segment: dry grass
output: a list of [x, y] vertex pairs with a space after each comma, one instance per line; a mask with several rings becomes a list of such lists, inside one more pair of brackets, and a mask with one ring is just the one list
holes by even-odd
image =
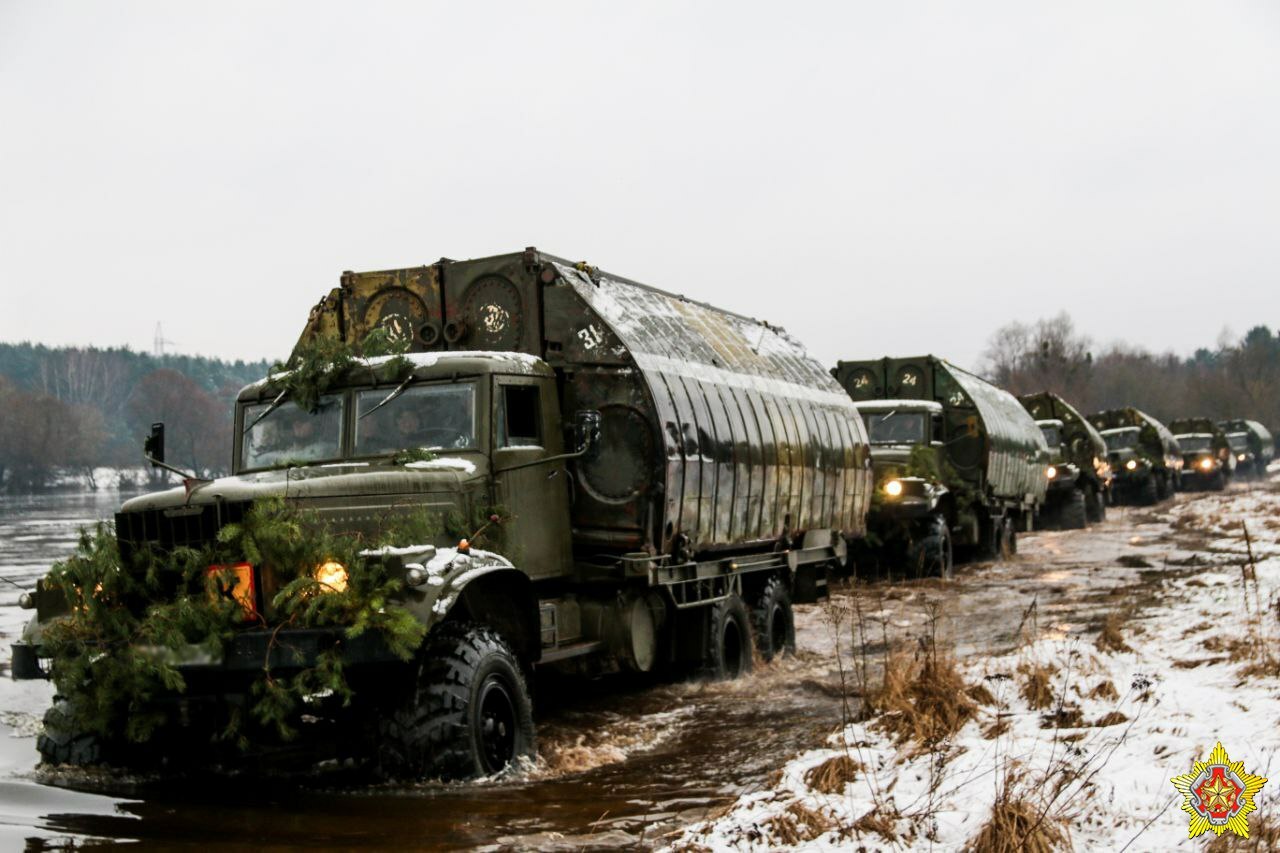
[[855, 834], [859, 836], [863, 834], [873, 834], [878, 835], [890, 843], [896, 843], [898, 839], [895, 821], [890, 817], [882, 813], [877, 809], [873, 809], [862, 816], [852, 824], [852, 828]]
[[1136, 555], [1123, 555], [1117, 559], [1117, 564], [1124, 567], [1133, 568], [1153, 568], [1152, 564], [1143, 557]]
[[1243, 658], [1249, 655], [1253, 648], [1253, 643], [1248, 639], [1243, 638], [1225, 637], [1221, 634], [1216, 634], [1204, 640], [1201, 644], [1206, 651], [1218, 653], [1226, 653], [1231, 656]]
[[996, 699], [989, 689], [983, 684], [979, 683], [970, 686], [967, 690], [969, 697], [975, 702], [981, 705], [992, 705], [996, 704]]
[[1103, 680], [1098, 684], [1087, 694], [1087, 698], [1104, 701], [1114, 701], [1119, 698], [1118, 693], [1112, 681], [1108, 680]]
[[1117, 711], [1112, 711], [1105, 714], [1092, 724], [1095, 727], [1108, 727], [1122, 724], [1128, 721], [1128, 717], [1122, 713]]
[[1256, 812], [1249, 816], [1249, 839], [1242, 839], [1229, 832], [1213, 839], [1204, 849], [1210, 853], [1228, 853], [1228, 851], [1237, 851], [1241, 853], [1261, 853], [1265, 851], [1280, 851], [1280, 823], [1268, 817], [1259, 817]]
[[999, 717], [984, 728], [982, 734], [985, 739], [993, 740], [1002, 736], [1010, 730], [1011, 726], [1007, 718]]
[[792, 846], [811, 842], [835, 827], [835, 822], [830, 816], [805, 806], [801, 801], [794, 801], [783, 811], [765, 821], [763, 827], [766, 837], [771, 844], [776, 843], [787, 846]]
[[804, 779], [806, 786], [811, 789], [826, 794], [843, 794], [847, 785], [855, 781], [858, 773], [864, 769], [860, 763], [845, 755], [840, 755], [831, 758], [806, 772]]
[[864, 705], [868, 712], [880, 715], [875, 724], [893, 738], [899, 746], [910, 741], [922, 747], [930, 747], [953, 735], [976, 715], [978, 705], [971, 696], [952, 655], [933, 646], [927, 646], [915, 655], [900, 651], [891, 654], [886, 664], [883, 684], [877, 689], [869, 692]]
[[1082, 710], [1076, 706], [1063, 706], [1052, 713], [1042, 715], [1040, 728], [1044, 729], [1055, 728], [1080, 728], [1086, 725]]
[[1022, 698], [1031, 710], [1042, 710], [1048, 708], [1053, 704], [1055, 697], [1052, 687], [1052, 682], [1057, 673], [1056, 667], [1042, 663], [1032, 663], [1028, 662], [1019, 665], [1018, 672], [1023, 678], [1019, 691]]
[[1009, 794], [1007, 784], [1006, 791], [994, 802], [989, 818], [978, 833], [965, 848], [966, 853], [1051, 853], [1069, 848], [1068, 837], [1062, 825], [1026, 800]]
[[1113, 652], [1118, 653], [1131, 652], [1132, 648], [1124, 641], [1122, 630], [1128, 620], [1130, 614], [1116, 611], [1111, 611], [1105, 618], [1096, 643], [1096, 648], [1103, 653]]

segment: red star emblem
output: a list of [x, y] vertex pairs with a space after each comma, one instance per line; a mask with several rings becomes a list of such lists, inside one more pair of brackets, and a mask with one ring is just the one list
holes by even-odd
[[1226, 768], [1220, 765], [1213, 765], [1209, 776], [1195, 789], [1200, 800], [1197, 809], [1203, 816], [1224, 819], [1232, 816], [1239, 807], [1239, 796], [1242, 792], [1241, 788], [1226, 772]]

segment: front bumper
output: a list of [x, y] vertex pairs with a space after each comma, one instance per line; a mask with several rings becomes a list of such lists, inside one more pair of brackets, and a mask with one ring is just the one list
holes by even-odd
[[[345, 667], [398, 661], [377, 633], [367, 632], [355, 638], [346, 638], [341, 631], [324, 629], [300, 629], [276, 632], [270, 630], [256, 629], [237, 634], [215, 655], [203, 646], [191, 645], [178, 648], [140, 647], [139, 651], [160, 663], [171, 665], [185, 672], [200, 673], [248, 673], [267, 669], [285, 671], [305, 669], [315, 665], [323, 654], [338, 648]], [[12, 676], [14, 680], [50, 679], [49, 667], [38, 645], [26, 642], [15, 642], [12, 646]]]

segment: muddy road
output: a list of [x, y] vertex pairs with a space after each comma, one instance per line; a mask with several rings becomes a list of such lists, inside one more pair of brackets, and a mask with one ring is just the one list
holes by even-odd
[[[35, 768], [34, 732], [51, 692], [47, 685], [8, 682], [8, 642], [24, 621], [13, 584], [0, 583], [0, 755], [0, 845], [34, 850], [63, 848], [100, 840], [137, 840], [145, 846], [191, 846], [254, 850], [330, 846], [546, 849], [661, 846], [667, 834], [754, 790], [767, 788], [778, 767], [840, 726], [861, 656], [849, 654], [854, 635], [866, 636], [872, 672], [883, 645], [935, 630], [964, 656], [1007, 650], [1023, 637], [1087, 632], [1117, 607], [1136, 612], [1160, 595], [1164, 579], [1196, 568], [1178, 565], [1195, 546], [1149, 512], [1114, 510], [1108, 522], [1087, 532], [1047, 532], [1022, 536], [1019, 556], [1010, 563], [961, 567], [954, 582], [870, 583], [836, 589], [831, 605], [797, 608], [798, 653], [732, 684], [648, 684], [609, 679], [591, 682], [539, 679], [540, 758], [537, 766], [503, 783], [385, 788], [321, 778], [305, 785], [240, 777], [205, 779], [135, 779], [92, 773], [63, 774]], [[116, 497], [110, 493], [0, 502], [0, 575], [22, 585], [70, 550], [78, 526], [111, 513]], [[1214, 501], [1214, 495], [1183, 494], [1175, 500]], [[845, 655], [843, 668], [836, 664], [836, 647]]]

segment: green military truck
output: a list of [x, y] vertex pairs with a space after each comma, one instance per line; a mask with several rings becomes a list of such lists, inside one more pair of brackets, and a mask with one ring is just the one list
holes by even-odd
[[956, 547], [984, 556], [1008, 556], [1016, 550], [1016, 531], [1030, 529], [1045, 497], [1048, 448], [1033, 419], [1012, 395], [942, 359], [930, 356], [839, 362], [833, 374], [848, 393], [867, 427], [875, 475], [875, 492], [869, 524], [889, 561], [905, 560], [909, 571], [950, 576]]
[[1087, 418], [1100, 432], [1107, 445], [1108, 460], [1115, 474], [1112, 490], [1117, 503], [1151, 505], [1172, 495], [1180, 484], [1183, 459], [1177, 440], [1164, 424], [1137, 408], [1127, 407], [1092, 414]]
[[1227, 434], [1210, 418], [1183, 418], [1172, 420], [1168, 426], [1177, 441], [1183, 456], [1183, 465], [1180, 486], [1184, 489], [1195, 488], [1220, 491], [1224, 489], [1234, 475], [1237, 467], [1237, 459], [1231, 448]]
[[1046, 470], [1048, 485], [1045, 505], [1040, 516], [1042, 523], [1066, 529], [1084, 528], [1087, 523], [1105, 521], [1106, 507], [1110, 499], [1112, 472], [1107, 459], [1107, 447], [1101, 435], [1078, 411], [1058, 395], [1048, 391], [1017, 398], [1040, 426], [1050, 451], [1050, 463]]
[[1275, 455], [1275, 444], [1272, 435], [1267, 428], [1257, 421], [1245, 419], [1231, 419], [1218, 422], [1218, 426], [1226, 432], [1229, 444], [1235, 455], [1238, 471], [1243, 475], [1261, 478], [1265, 477], [1267, 467]]
[[[420, 644], [397, 657], [376, 634], [342, 623], [304, 629], [282, 616], [282, 575], [316, 579], [301, 604], [312, 608], [358, 583], [355, 569], [334, 557], [313, 567], [255, 563], [251, 551], [229, 555], [219, 591], [243, 608], [245, 621], [214, 649], [141, 649], [181, 677], [182, 689], [129, 700], [121, 714], [159, 710], [157, 732], [174, 730], [187, 754], [225, 728], [268, 669], [273, 683], [324, 660], [322, 675], [344, 672], [351, 695], [318, 689], [302, 698], [296, 732], [330, 721], [346, 746], [362, 742], [384, 775], [394, 778], [464, 778], [493, 774], [536, 752], [529, 679], [548, 666], [576, 672], [695, 672], [731, 678], [751, 668], [754, 653], [766, 659], [794, 647], [792, 602], [824, 595], [827, 571], [846, 561], [847, 541], [863, 537], [872, 481], [866, 435], [850, 399], [804, 348], [781, 329], [531, 249], [513, 254], [370, 273], [349, 273], [312, 311], [289, 371], [241, 390], [236, 405], [232, 476], [131, 499], [114, 519], [124, 573], [140, 549], [159, 555], [156, 573], [178, 595], [164, 561], [244, 528], [265, 500], [302, 513], [303, 530], [368, 542], [393, 519], [474, 518], [470, 542], [436, 528], [432, 541], [409, 539], [359, 551], [360, 564], [382, 572], [370, 607], [356, 612], [373, 623], [407, 612], [423, 630]], [[91, 732], [70, 725], [77, 695], [64, 695], [49, 715], [39, 749], [48, 763], [92, 763], [120, 756], [125, 720]], [[13, 656], [14, 678], [59, 677], [41, 639], [69, 612], [67, 599], [45, 584], [22, 600], [37, 612]], [[356, 360], [306, 386], [293, 381], [344, 342], [366, 341], [373, 331], [408, 348], [408, 355]], [[279, 747], [272, 732], [241, 721], [240, 753]], [[92, 608], [101, 591], [74, 589], [71, 609]], [[128, 602], [151, 613], [164, 600]], [[160, 462], [162, 429], [148, 445]], [[86, 679], [102, 664], [91, 656]]]

